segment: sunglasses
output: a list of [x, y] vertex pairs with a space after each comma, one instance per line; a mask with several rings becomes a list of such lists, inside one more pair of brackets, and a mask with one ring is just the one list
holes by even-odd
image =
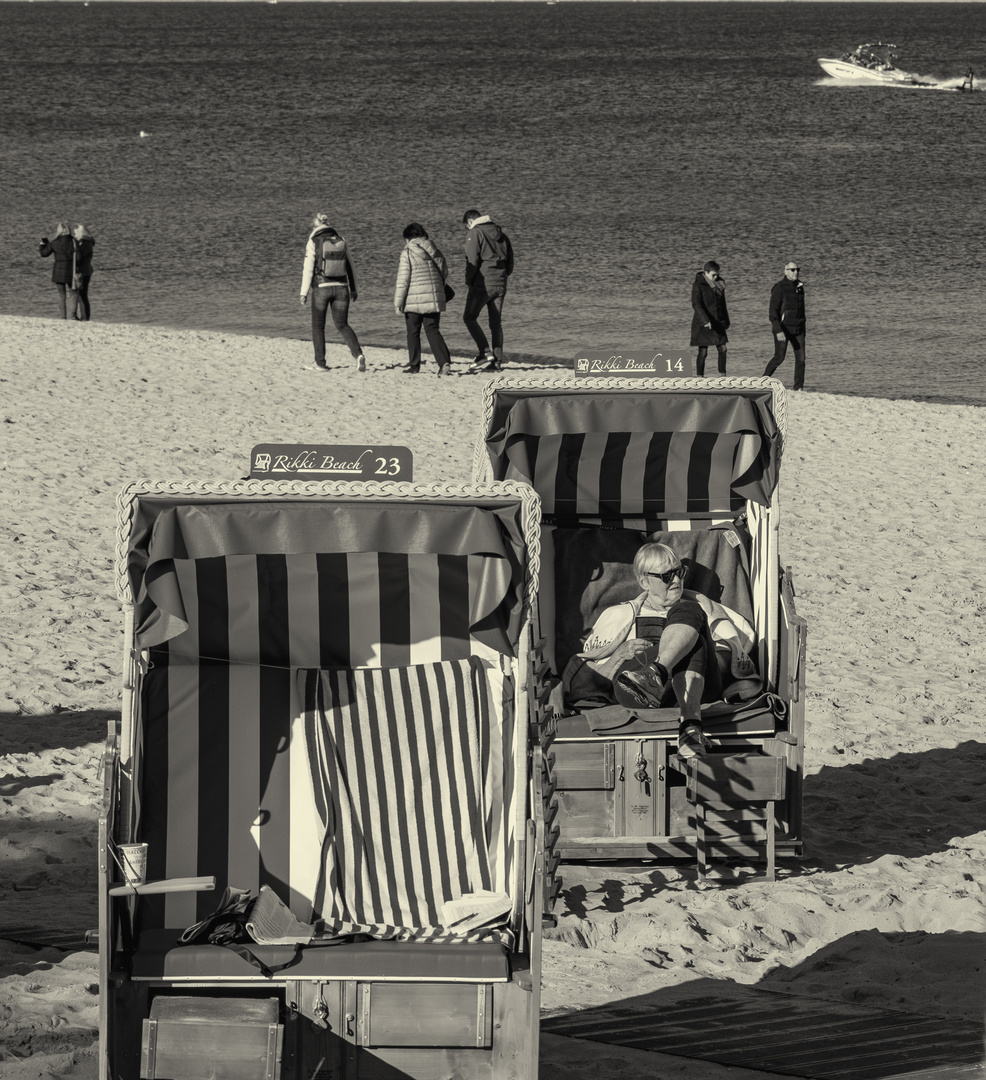
[[800, 271], [800, 267], [794, 266], [789, 266], [785, 268], [785, 269], [789, 271], [793, 271], [797, 272]]
[[682, 564], [665, 572], [646, 572], [646, 576], [660, 579], [666, 585], [670, 585], [675, 579], [683, 579], [686, 573], [686, 569]]

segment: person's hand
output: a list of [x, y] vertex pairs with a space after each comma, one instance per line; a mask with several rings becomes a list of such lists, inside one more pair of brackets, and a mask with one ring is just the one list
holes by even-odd
[[355, 291], [351, 291], [351, 302], [355, 303], [358, 299], [358, 295], [356, 291], [354, 290]]
[[703, 324], [704, 328], [707, 329], [711, 329], [711, 322], [706, 322], [708, 323]]
[[398, 316], [404, 314], [404, 305], [395, 305], [395, 312]]
[[300, 297], [300, 304], [305, 305], [307, 301], [308, 296], [307, 292], [306, 294], [301, 294]]
[[783, 341], [785, 336], [783, 332], [778, 332], [775, 336], [778, 341]]
[[648, 648], [652, 643], [644, 639], [630, 639], [619, 645], [612, 655], [612, 660], [617, 663], [621, 663], [633, 659]]

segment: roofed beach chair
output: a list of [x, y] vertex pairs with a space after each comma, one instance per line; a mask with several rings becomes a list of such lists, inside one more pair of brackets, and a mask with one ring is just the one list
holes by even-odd
[[[801, 785], [803, 744], [805, 623], [796, 615], [790, 570], [781, 570], [778, 541], [780, 510], [778, 484], [786, 412], [782, 384], [766, 378], [576, 379], [492, 379], [486, 390], [484, 425], [476, 450], [474, 479], [524, 481], [538, 492], [542, 513], [539, 613], [544, 633], [543, 662], [558, 681], [604, 608], [633, 599], [640, 589], [632, 570], [633, 557], [646, 538], [670, 545], [686, 568], [685, 585], [728, 607], [752, 628], [758, 681], [724, 690], [725, 700], [703, 706], [703, 729], [712, 742], [712, 756], [731, 755], [731, 769], [710, 769], [699, 761], [688, 770], [677, 752], [678, 709], [632, 709], [565, 698], [559, 684], [552, 695], [558, 718], [552, 753], [560, 838], [558, 850], [563, 859], [646, 857], [700, 852], [703, 871], [711, 857], [768, 855], [772, 875], [774, 853], [801, 854]], [[756, 754], [780, 758], [784, 766], [768, 800], [762, 786], [743, 804], [744, 776], [762, 775]], [[703, 812], [725, 801], [731, 799], [729, 815]], [[741, 775], [730, 793], [716, 777]]]
[[[536, 496], [528, 486], [508, 483], [451, 488], [390, 484], [251, 481], [227, 485], [134, 483], [119, 496], [118, 588], [126, 610], [126, 675], [122, 721], [108, 733], [100, 840], [101, 1080], [124, 1077], [225, 1077], [296, 1080], [393, 1076], [533, 1079], [537, 1072], [541, 922], [551, 876], [545, 865], [542, 693], [529, 659], [538, 619], [532, 602], [538, 571], [539, 515]], [[258, 899], [249, 940], [199, 937], [183, 945], [182, 933], [209, 918], [225, 898], [247, 895]], [[146, 843], [147, 882], [128, 886], [120, 871], [121, 844]], [[282, 925], [274, 931], [259, 915], [261, 901], [271, 904]]]

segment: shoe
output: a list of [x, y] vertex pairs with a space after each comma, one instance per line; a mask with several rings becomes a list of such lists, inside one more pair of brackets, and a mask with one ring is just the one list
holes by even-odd
[[356, 359], [356, 368], [357, 372], [366, 372], [366, 361], [365, 356], [361, 353]]
[[420, 372], [420, 367], [412, 367], [411, 365], [407, 365], [401, 369], [401, 373], [406, 374], [416, 374]]
[[482, 353], [474, 358], [470, 363], [470, 371], [474, 373], [487, 370], [489, 364], [495, 363], [495, 357]]
[[618, 701], [622, 704], [644, 708], [659, 708], [668, 682], [668, 672], [661, 664], [650, 663], [635, 670], [624, 670], [618, 673], [614, 682], [614, 691]]
[[484, 367], [478, 370], [482, 373], [496, 373], [502, 371], [502, 365], [495, 360], [492, 360]]
[[323, 364], [313, 363], [306, 366], [305, 370], [310, 371], [315, 371], [324, 373], [329, 371], [327, 366]]
[[438, 377], [447, 376], [451, 376], [452, 372], [451, 366], [450, 364], [446, 364], [441, 366], [438, 372]]
[[678, 755], [683, 759], [689, 759], [704, 756], [711, 747], [711, 743], [706, 738], [697, 722], [692, 721], [682, 726], [679, 731], [678, 740]]

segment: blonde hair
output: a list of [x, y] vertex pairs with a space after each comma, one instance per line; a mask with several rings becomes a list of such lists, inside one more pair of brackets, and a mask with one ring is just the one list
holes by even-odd
[[660, 573], [672, 569], [680, 564], [680, 560], [672, 548], [662, 543], [648, 542], [639, 549], [634, 558], [633, 569], [635, 576], [639, 578], [650, 572]]
[[81, 223], [77, 223], [72, 230], [72, 234], [78, 239], [93, 239], [92, 235], [85, 224]]
[[330, 219], [328, 213], [324, 212], [319, 212], [315, 214], [312, 223], [313, 227], [326, 226], [330, 225]]
[[56, 237], [70, 234], [69, 226], [63, 222], [59, 222], [56, 226], [54, 234]]

